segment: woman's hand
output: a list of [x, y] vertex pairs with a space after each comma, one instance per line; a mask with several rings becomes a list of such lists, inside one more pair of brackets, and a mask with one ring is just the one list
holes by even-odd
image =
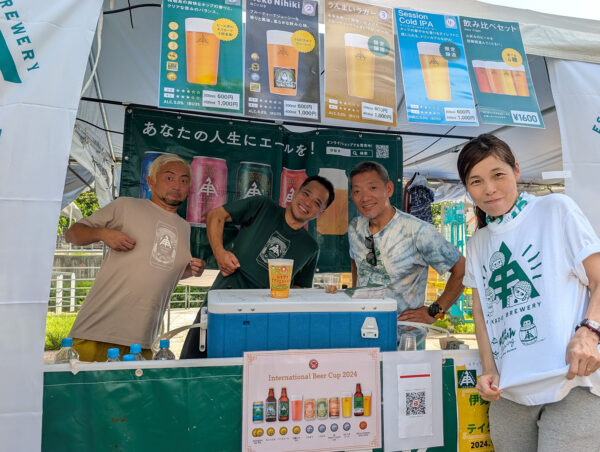
[[495, 373], [487, 373], [480, 376], [477, 381], [476, 387], [482, 399], [491, 402], [498, 401], [502, 392], [498, 387], [499, 381], [499, 375]]

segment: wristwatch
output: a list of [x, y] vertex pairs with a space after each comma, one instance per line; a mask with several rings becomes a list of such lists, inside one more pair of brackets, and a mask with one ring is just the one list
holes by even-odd
[[445, 316], [445, 312], [438, 302], [437, 301], [433, 303], [428, 307], [428, 314], [432, 317], [439, 319], [443, 319]]
[[597, 335], [600, 343], [600, 323], [586, 318], [585, 318], [577, 325], [576, 330], [580, 328], [581, 327], [586, 327]]

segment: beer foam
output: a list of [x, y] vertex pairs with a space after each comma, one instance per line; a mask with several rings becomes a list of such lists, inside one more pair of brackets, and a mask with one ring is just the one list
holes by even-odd
[[417, 44], [418, 52], [419, 54], [428, 55], [440, 56], [441, 57], [440, 49], [440, 45], [439, 43], [429, 42], [418, 42]]
[[209, 33], [213, 34], [213, 28], [214, 20], [192, 17], [194, 18], [185, 18], [185, 32], [198, 32]]
[[359, 34], [349, 33], [345, 33], [344, 38], [346, 47], [354, 47], [366, 49], [369, 49], [368, 44], [369, 37]]
[[288, 46], [292, 46], [291, 38], [293, 33], [285, 31], [279, 30], [267, 30], [266, 34], [267, 38], [267, 44], [282, 45]]
[[335, 188], [346, 190], [348, 189], [348, 179], [344, 170], [336, 168], [320, 168], [318, 175], [324, 177], [332, 183]]
[[471, 63], [474, 68], [482, 68], [484, 69], [488, 67], [488, 63], [487, 61], [479, 60], [472, 60]]

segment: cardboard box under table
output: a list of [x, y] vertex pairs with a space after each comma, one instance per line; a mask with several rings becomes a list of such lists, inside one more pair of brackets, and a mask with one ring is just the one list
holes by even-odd
[[361, 299], [351, 298], [343, 292], [328, 294], [322, 289], [291, 289], [289, 298], [283, 299], [271, 298], [269, 289], [215, 290], [208, 292], [208, 324], [207, 353], [209, 358], [242, 356], [244, 351], [302, 349], [366, 347], [378, 347], [383, 351], [392, 351], [396, 349], [397, 324], [396, 301], [392, 299]]

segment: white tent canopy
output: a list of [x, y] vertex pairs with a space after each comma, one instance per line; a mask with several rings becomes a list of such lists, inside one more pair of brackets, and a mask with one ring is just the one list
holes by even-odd
[[[11, 220], [0, 224], [0, 314], [0, 328], [8, 339], [0, 347], [4, 362], [0, 380], [0, 450], [23, 451], [39, 450], [41, 442], [43, 325], [45, 320], [56, 230], [68, 154], [92, 174], [104, 205], [112, 196], [111, 189], [121, 156], [124, 106], [85, 100], [79, 103], [74, 131], [73, 125], [83, 70], [82, 62], [88, 52], [100, 0], [56, 0], [48, 4], [33, 0], [18, 2], [19, 21], [27, 24], [41, 69], [29, 73], [21, 60], [18, 69], [24, 83], [16, 84], [0, 79], [0, 148], [5, 164], [0, 169], [0, 211]], [[575, 117], [579, 105], [569, 105], [569, 97], [592, 100], [580, 104], [597, 115], [600, 87], [577, 87], [577, 83], [600, 79], [600, 22], [535, 13], [531, 11], [495, 6], [471, 0], [406, 0], [400, 3], [382, 0], [374, 3], [433, 12], [519, 22], [533, 73], [535, 87], [546, 124], [546, 130], [508, 127], [482, 126], [474, 128], [407, 124], [399, 88], [399, 125], [394, 131], [403, 133], [406, 175], [417, 170], [430, 177], [456, 180], [454, 150], [469, 137], [487, 131], [495, 131], [512, 145], [520, 159], [525, 181], [543, 181], [541, 172], [565, 168], [585, 175], [579, 193], [590, 200], [599, 183], [593, 177], [600, 169], [600, 146], [580, 147], [578, 138], [590, 133], [597, 118], [588, 114], [570, 121], [563, 112], [568, 111]], [[159, 7], [142, 6], [141, 0], [105, 0], [100, 38], [96, 38], [89, 61], [88, 74], [100, 47], [99, 63], [92, 82], [83, 95], [95, 99], [154, 106], [157, 102], [161, 11]], [[14, 18], [0, 14], [0, 29], [4, 36], [10, 36]], [[596, 64], [584, 66], [548, 61], [548, 57]], [[130, 11], [109, 14], [112, 2], [118, 8], [135, 7]], [[413, 135], [404, 132], [434, 134], [438, 137]], [[553, 94], [562, 98], [555, 106]], [[8, 49], [19, 55], [18, 47]]]
[[[476, 127], [454, 127], [407, 123], [400, 77], [397, 84], [398, 124], [392, 131], [470, 137], [486, 132], [493, 132], [509, 142], [518, 154], [523, 172], [522, 181], [540, 183], [562, 183], [562, 180], [544, 180], [541, 172], [562, 170], [560, 137], [547, 68], [547, 57], [600, 63], [600, 22], [539, 13], [531, 11], [492, 5], [472, 0], [459, 0], [452, 2], [441, 0], [408, 0], [400, 3], [383, 0], [374, 3], [392, 7], [397, 6], [436, 13], [460, 15], [519, 22], [532, 73], [535, 88], [546, 125], [546, 130], [488, 125]], [[110, 0], [105, 0], [101, 39], [94, 43], [89, 67], [97, 55], [98, 41], [102, 46], [95, 78], [84, 95], [90, 98], [152, 106], [157, 104], [158, 91], [161, 8], [150, 6], [113, 13], [126, 5], [118, 1], [111, 11]], [[404, 146], [405, 177], [417, 171], [431, 178], [457, 181], [458, 177], [455, 168], [456, 151], [467, 139], [459, 139], [409, 135], [403, 134]], [[71, 156], [80, 161], [80, 155], [88, 152], [78, 143], [88, 138], [88, 147], [94, 148], [96, 167], [104, 169], [104, 174], [97, 178], [97, 190], [105, 203], [109, 198], [103, 191], [110, 191], [112, 154], [119, 162], [122, 148], [122, 134], [108, 133], [78, 120]], [[124, 110], [123, 106], [81, 101], [77, 117], [103, 128], [118, 132], [123, 132]], [[324, 124], [360, 128], [360, 124], [325, 119]], [[381, 127], [365, 125], [364, 129], [381, 130]], [[400, 74], [399, 57], [396, 62], [398, 78]], [[133, 6], [143, 3], [139, 0], [131, 2]]]

